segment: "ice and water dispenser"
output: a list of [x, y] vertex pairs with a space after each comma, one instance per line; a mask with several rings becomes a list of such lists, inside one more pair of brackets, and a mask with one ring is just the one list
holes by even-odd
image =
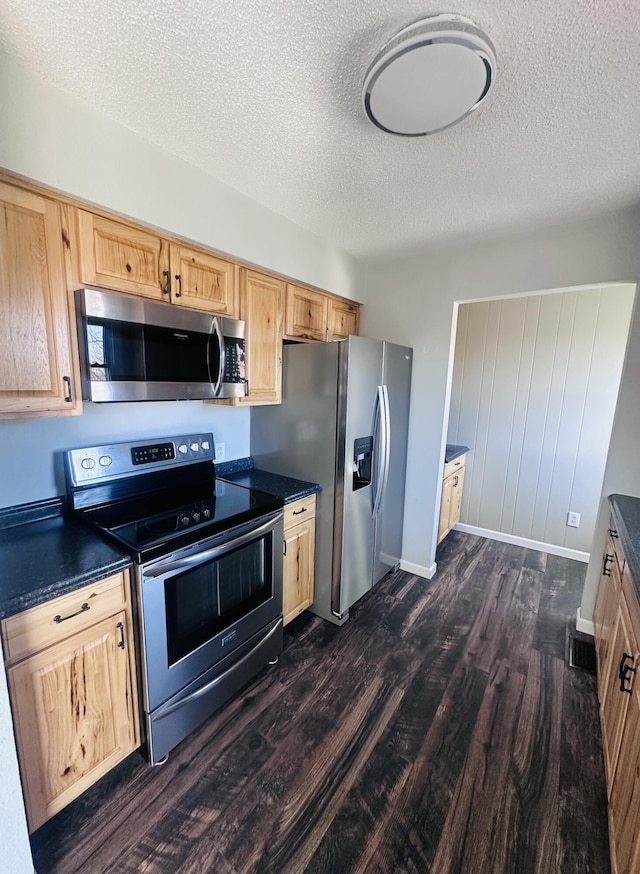
[[371, 484], [372, 466], [373, 440], [372, 436], [356, 438], [354, 441], [353, 462], [353, 490], [355, 491]]

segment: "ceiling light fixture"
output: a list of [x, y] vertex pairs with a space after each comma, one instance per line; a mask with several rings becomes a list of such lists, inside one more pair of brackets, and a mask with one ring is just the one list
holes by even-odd
[[493, 44], [483, 31], [470, 19], [454, 14], [439, 14], [415, 22], [401, 30], [384, 45], [369, 68], [363, 86], [363, 107], [369, 119], [383, 131], [403, 136], [422, 136], [443, 130], [461, 121], [483, 103], [494, 83], [496, 72], [496, 56]]

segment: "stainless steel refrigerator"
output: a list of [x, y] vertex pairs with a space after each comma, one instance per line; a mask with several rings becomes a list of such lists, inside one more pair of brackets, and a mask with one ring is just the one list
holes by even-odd
[[341, 342], [288, 345], [284, 347], [282, 405], [252, 408], [251, 417], [251, 452], [257, 468], [319, 483], [323, 491], [318, 495], [316, 527], [315, 596], [311, 611], [340, 626], [348, 617], [350, 607], [400, 561], [401, 556], [412, 353], [412, 349], [362, 337], [351, 337]]

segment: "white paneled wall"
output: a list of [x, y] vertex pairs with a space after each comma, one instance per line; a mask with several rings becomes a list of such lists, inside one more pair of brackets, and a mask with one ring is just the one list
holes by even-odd
[[[467, 462], [461, 522], [468, 525], [588, 553], [595, 524], [633, 302], [633, 286], [619, 285], [459, 305], [459, 310], [448, 436], [449, 442], [468, 445], [472, 450]], [[566, 525], [568, 511], [581, 513], [580, 528], [571, 528]]]

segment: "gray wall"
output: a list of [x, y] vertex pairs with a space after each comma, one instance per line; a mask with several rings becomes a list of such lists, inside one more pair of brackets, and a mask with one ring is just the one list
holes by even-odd
[[[636, 287], [630, 284], [470, 304], [459, 306], [449, 425], [449, 442], [473, 446], [466, 465], [461, 523], [586, 553], [590, 552]], [[581, 513], [580, 528], [566, 527], [569, 510]]]
[[404, 253], [395, 258], [370, 264], [362, 318], [362, 333], [415, 347], [406, 500], [403, 558], [407, 566], [428, 574], [434, 563], [444, 447], [449, 410], [448, 393], [458, 302], [615, 281], [636, 281], [638, 277], [638, 241], [640, 237], [640, 209], [617, 212], [600, 218], [501, 238]]

